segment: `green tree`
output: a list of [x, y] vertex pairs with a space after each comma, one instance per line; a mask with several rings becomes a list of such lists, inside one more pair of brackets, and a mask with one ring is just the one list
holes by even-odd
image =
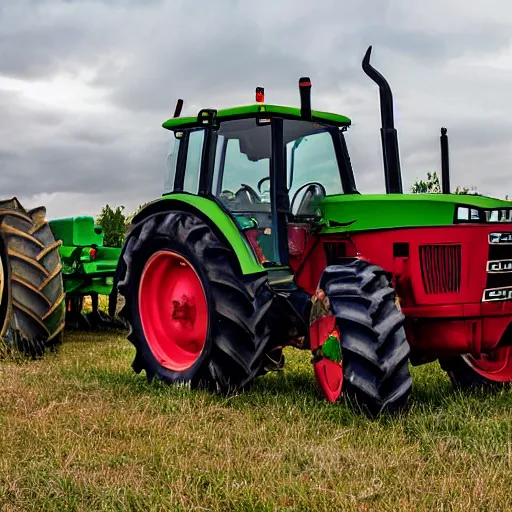
[[411, 193], [441, 193], [441, 190], [439, 178], [436, 172], [430, 173], [430, 171], [427, 175], [427, 181], [420, 180], [416, 180], [411, 188]]
[[[431, 173], [427, 173], [427, 181], [420, 180], [416, 180], [411, 188], [411, 193], [441, 193], [441, 188], [439, 178], [436, 172]], [[457, 186], [453, 193], [463, 195], [482, 195], [477, 192], [477, 187], [465, 187]]]
[[103, 207], [101, 212], [97, 218], [97, 222], [102, 228], [104, 236], [104, 247], [122, 247], [123, 241], [124, 242], [126, 218], [123, 212], [125, 207], [123, 206], [117, 206], [115, 210], [113, 209], [108, 204]]
[[482, 195], [477, 192], [477, 188], [473, 186], [474, 187], [468, 188], [470, 187], [463, 187], [457, 186], [455, 192], [454, 191], [455, 194], [466, 195], [477, 195], [479, 196]]

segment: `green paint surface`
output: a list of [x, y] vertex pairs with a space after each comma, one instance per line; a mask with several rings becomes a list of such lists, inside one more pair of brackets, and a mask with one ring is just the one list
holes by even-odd
[[[372, 194], [364, 195], [331, 195], [321, 201], [320, 208], [325, 224], [321, 232], [325, 234], [339, 232], [396, 228], [445, 226], [453, 224], [456, 206], [465, 206], [469, 208], [491, 209], [512, 207], [512, 203], [504, 200], [480, 196], [449, 194]], [[348, 223], [356, 221], [349, 226], [337, 226], [333, 223]]]
[[[73, 217], [53, 220], [49, 222], [50, 227], [55, 238], [62, 241], [63, 245], [59, 247], [59, 253], [62, 260], [64, 288], [66, 293], [77, 295], [88, 295], [92, 293], [103, 295], [108, 295], [112, 292], [113, 280], [122, 248], [103, 247], [104, 234], [96, 232], [94, 218], [90, 216]], [[92, 260], [89, 252], [94, 245], [97, 251], [96, 258]]]
[[265, 270], [263, 266], [258, 262], [248, 242], [240, 233], [238, 228], [229, 216], [214, 202], [204, 197], [188, 194], [174, 193], [170, 193], [148, 204], [145, 208], [152, 204], [163, 201], [168, 200], [178, 201], [189, 204], [200, 211], [211, 220], [225, 236], [236, 254], [242, 270], [243, 274], [251, 274], [260, 272]]
[[341, 350], [340, 343], [337, 337], [333, 335], [330, 335], [321, 347], [321, 351], [325, 358], [335, 362], [339, 362], [342, 360], [341, 355]]
[[95, 225], [94, 218], [90, 216], [79, 216], [52, 220], [48, 222], [56, 240], [62, 240], [64, 246], [80, 246], [103, 245], [104, 234], [100, 233], [96, 233], [94, 229]]
[[[220, 120], [235, 117], [254, 117], [255, 114], [265, 112], [270, 115], [278, 116], [280, 115], [301, 120], [301, 113], [300, 108], [266, 104], [257, 103], [255, 104], [218, 110], [217, 117]], [[314, 110], [312, 110], [312, 121], [327, 122], [333, 125], [340, 126], [349, 126], [351, 122], [350, 118], [337, 114]], [[193, 126], [197, 126], [197, 117], [172, 118], [163, 123], [163, 127], [170, 130], [188, 128]]]

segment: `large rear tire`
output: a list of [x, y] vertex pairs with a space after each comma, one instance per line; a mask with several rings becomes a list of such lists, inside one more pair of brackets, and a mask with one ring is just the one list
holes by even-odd
[[13, 199], [0, 202], [0, 233], [1, 257], [4, 281], [1, 293], [0, 316], [2, 323], [0, 334], [6, 353], [11, 354], [17, 352], [33, 358], [42, 356], [47, 349], [55, 349], [62, 341], [63, 330], [65, 325], [65, 296], [62, 277], [62, 268], [58, 248], [61, 244], [54, 237], [46, 218], [46, 211], [43, 206], [26, 212], [17, 199]]
[[412, 385], [408, 362], [410, 350], [403, 326], [404, 317], [396, 305], [394, 291], [391, 287], [383, 269], [358, 258], [344, 265], [335, 265], [327, 267], [321, 277], [319, 288], [323, 290], [329, 299], [332, 313], [335, 317], [340, 337], [342, 356], [343, 378], [342, 392], [347, 399], [370, 416], [376, 416], [385, 412], [396, 413], [406, 408]]
[[148, 219], [134, 228], [126, 240], [119, 272], [119, 291], [126, 301], [120, 314], [128, 322], [130, 330], [128, 338], [136, 348], [136, 355], [132, 367], [138, 374], [144, 369], [150, 382], [155, 376], [168, 383], [189, 382], [192, 388], [204, 387], [224, 393], [240, 389], [249, 384], [261, 371], [265, 354], [269, 351], [270, 335], [267, 314], [273, 302], [273, 294], [269, 288], [266, 274], [247, 276], [242, 274], [236, 255], [230, 246], [219, 238], [204, 221], [188, 212], [167, 212]]

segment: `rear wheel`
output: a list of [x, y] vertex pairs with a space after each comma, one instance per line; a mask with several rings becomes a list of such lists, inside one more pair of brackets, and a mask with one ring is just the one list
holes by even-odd
[[126, 301], [121, 314], [131, 327], [128, 338], [137, 349], [133, 367], [137, 373], [145, 369], [149, 382], [156, 376], [167, 382], [189, 382], [193, 388], [203, 386], [223, 392], [240, 389], [250, 383], [259, 373], [270, 344], [270, 333], [267, 316], [274, 297], [268, 286], [266, 274], [255, 276], [243, 276], [234, 251], [216, 236], [207, 224], [192, 214], [181, 212], [170, 212], [147, 219], [142, 225], [136, 226], [126, 242], [119, 278], [119, 291]]
[[31, 357], [41, 356], [47, 348], [52, 349], [61, 343], [65, 320], [65, 297], [61, 272], [62, 268], [58, 248], [61, 243], [56, 241], [46, 219], [46, 210], [42, 207], [27, 211], [21, 206], [17, 199], [0, 202], [0, 218], [2, 277], [0, 312], [2, 324], [0, 335], [7, 352], [17, 351]]
[[340, 339], [342, 355], [343, 378], [342, 391], [345, 397], [372, 417], [386, 412], [395, 413], [406, 407], [412, 384], [408, 363], [410, 349], [403, 326], [404, 317], [397, 307], [395, 300], [395, 292], [391, 287], [383, 269], [359, 259], [344, 264], [327, 267], [322, 275], [319, 286], [328, 297], [332, 313], [335, 317]]
[[504, 346], [496, 349], [488, 354], [483, 354], [478, 358], [471, 355], [458, 356], [446, 359], [440, 360], [440, 365], [447, 373], [454, 386], [462, 388], [487, 387], [501, 387], [506, 384], [512, 382], [512, 346]]

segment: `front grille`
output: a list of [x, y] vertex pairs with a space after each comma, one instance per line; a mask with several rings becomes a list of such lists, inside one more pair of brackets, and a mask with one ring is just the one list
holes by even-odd
[[460, 291], [462, 250], [461, 245], [449, 244], [441, 245], [422, 245], [419, 247], [420, 255], [420, 262], [424, 289], [426, 294], [456, 293]]

